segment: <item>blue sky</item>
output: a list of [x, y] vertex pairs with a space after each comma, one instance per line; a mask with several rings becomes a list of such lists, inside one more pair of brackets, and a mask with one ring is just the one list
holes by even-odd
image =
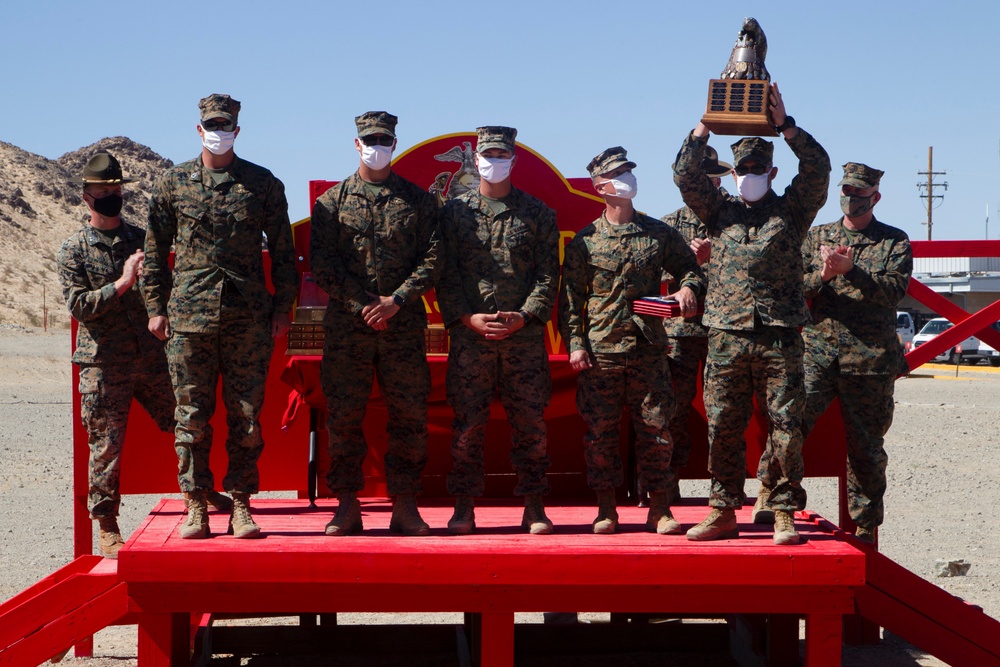
[[[995, 84], [1000, 2], [821, 3], [757, 2], [465, 2], [184, 2], [82, 3], [43, 1], [5, 6], [0, 54], [5, 70], [0, 139], [51, 159], [107, 136], [126, 135], [178, 163], [199, 153], [197, 99], [213, 92], [227, 92], [243, 102], [236, 153], [273, 171], [286, 184], [292, 220], [308, 216], [307, 184], [310, 179], [341, 179], [356, 169], [353, 116], [370, 109], [385, 109], [400, 116], [398, 152], [431, 137], [492, 123], [518, 127], [518, 140], [541, 153], [567, 176], [584, 176], [586, 162], [606, 147], [623, 144], [637, 163], [638, 207], [658, 217], [682, 205], [669, 170], [681, 141], [703, 114], [708, 81], [722, 71], [744, 16], [756, 16], [769, 39], [768, 68], [781, 89], [789, 112], [827, 148], [834, 164], [834, 185], [845, 161], [860, 161], [887, 171], [876, 216], [920, 239], [926, 238], [926, 212], [916, 184], [927, 167], [928, 146], [934, 146], [934, 168], [949, 187], [934, 214], [934, 239], [984, 238], [988, 208], [990, 238], [1000, 238], [1000, 87]], [[795, 171], [795, 159], [779, 139], [777, 187], [784, 187]], [[839, 218], [836, 187], [816, 223]], [[733, 138], [717, 136], [710, 141], [726, 160]]]

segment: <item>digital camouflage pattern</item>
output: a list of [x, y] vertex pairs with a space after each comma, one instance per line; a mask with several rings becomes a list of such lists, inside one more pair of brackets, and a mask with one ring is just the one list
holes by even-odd
[[[689, 318], [676, 317], [663, 319], [664, 328], [668, 336], [669, 346], [667, 357], [676, 406], [668, 423], [673, 445], [671, 468], [676, 472], [688, 463], [692, 444], [688, 423], [692, 407], [697, 392], [699, 376], [707, 355], [707, 339], [708, 329], [702, 323], [702, 315]], [[677, 231], [688, 245], [695, 238], [704, 239], [708, 237], [707, 227], [686, 206], [662, 217], [661, 221]], [[705, 275], [709, 291], [711, 288], [711, 262], [700, 265]], [[715, 169], [719, 170], [717, 156], [714, 160], [706, 159], [706, 166], [715, 163]], [[668, 282], [675, 282], [672, 276], [667, 275]]]
[[[811, 229], [802, 250], [804, 265], [805, 294], [811, 301], [811, 321], [802, 330], [808, 361], [827, 368], [836, 360], [843, 375], [888, 375], [894, 377], [902, 371], [902, 350], [896, 334], [896, 307], [906, 294], [913, 266], [912, 253], [907, 233], [873, 219], [863, 231], [848, 233], [841, 220]], [[822, 266], [821, 245], [853, 247], [854, 268], [824, 284], [821, 277]]]
[[199, 105], [200, 116], [201, 120], [208, 120], [216, 118], [224, 118], [234, 122], [238, 121], [238, 115], [241, 109], [241, 103], [230, 96], [226, 94], [212, 94], [200, 100]]
[[884, 513], [884, 495], [887, 487], [886, 472], [888, 456], [884, 448], [884, 437], [893, 421], [895, 375], [851, 375], [840, 372], [836, 363], [826, 368], [807, 362], [805, 369], [806, 405], [803, 427], [804, 438], [810, 433], [815, 423], [836, 397], [840, 399], [840, 412], [845, 428], [847, 452], [847, 477], [848, 509], [853, 521], [860, 526], [872, 529], [882, 524]]
[[676, 406], [670, 418], [669, 429], [673, 443], [673, 451], [671, 466], [675, 471], [685, 466], [689, 461], [692, 444], [688, 422], [697, 393], [699, 377], [706, 359], [708, 346], [707, 333], [703, 336], [671, 336], [667, 356], [671, 382], [675, 397]]
[[321, 382], [328, 408], [327, 430], [330, 464], [326, 485], [335, 494], [341, 491], [361, 491], [364, 487], [362, 464], [368, 450], [362, 428], [374, 376], [378, 377], [380, 393], [390, 417], [386, 423], [388, 442], [385, 464], [388, 492], [391, 496], [421, 492], [421, 474], [427, 459], [427, 405], [431, 384], [423, 330], [383, 331], [337, 331], [327, 328], [321, 369]]
[[771, 437], [767, 446], [772, 449], [772, 477], [759, 468], [758, 476], [766, 486], [774, 488], [769, 505], [772, 509], [800, 510], [805, 508], [806, 493], [801, 484], [804, 473], [801, 430], [804, 401], [801, 336], [795, 328], [761, 327], [758, 331], [747, 332], [710, 329], [709, 333], [704, 392], [708, 425], [709, 455], [709, 471], [712, 475], [709, 505], [720, 508], [738, 508], [745, 502], [746, 452], [745, 431], [753, 409], [753, 399], [755, 394], [771, 425]]
[[878, 185], [885, 172], [860, 163], [848, 162], [842, 166], [844, 171], [843, 179], [837, 184], [840, 186], [848, 185], [864, 189]]
[[[895, 329], [896, 307], [906, 293], [912, 269], [912, 253], [906, 233], [882, 223], [873, 217], [864, 231], [848, 232], [841, 220], [810, 229], [804, 248], [806, 296], [811, 299], [812, 322], [804, 327], [806, 404], [803, 425], [803, 438], [836, 397], [840, 399], [841, 415], [845, 425], [848, 456], [848, 507], [854, 522], [869, 529], [882, 524], [887, 458], [883, 439], [891, 424], [894, 407], [893, 394], [896, 374], [907, 370]], [[823, 284], [821, 246], [853, 246], [855, 267]], [[882, 174], [861, 174], [855, 163], [845, 164], [845, 178], [867, 178], [855, 187], [871, 187]], [[761, 468], [772, 465], [762, 457]]]
[[79, 383], [81, 422], [87, 430], [90, 453], [88, 472], [88, 503], [92, 517], [117, 516], [120, 503], [120, 459], [125, 439], [130, 409], [134, 398], [152, 418], [162, 432], [172, 432], [175, 425], [174, 419], [175, 403], [165, 357], [162, 351], [143, 357], [124, 357], [112, 363], [80, 363]]
[[395, 138], [395, 128], [398, 122], [398, 118], [394, 115], [384, 111], [369, 111], [355, 118], [356, 126], [359, 138], [373, 134], [384, 134]]
[[512, 153], [515, 152], [516, 146], [515, 142], [517, 131], [515, 128], [500, 126], [484, 126], [477, 128], [477, 144], [476, 151], [482, 153], [491, 148], [498, 148]]
[[665, 353], [667, 338], [660, 318], [633, 314], [631, 304], [638, 297], [659, 295], [663, 272], [679, 277], [680, 286], [689, 286], [698, 296], [704, 292], [704, 277], [691, 250], [678, 233], [657, 220], [636, 212], [631, 222], [613, 226], [604, 216], [579, 232], [566, 248], [559, 305], [560, 330], [569, 351], [586, 350], [591, 356], [592, 367], [578, 375], [577, 407], [587, 426], [584, 445], [589, 487], [596, 491], [609, 490], [622, 484], [622, 467], [619, 450], [619, 433], [622, 407], [628, 408], [636, 434], [636, 447], [641, 487], [650, 493], [668, 489], [673, 476], [670, 466], [673, 446], [666, 426], [675, 405]]
[[[804, 470], [801, 453], [804, 400], [802, 340], [797, 328], [809, 321], [804, 295], [801, 248], [810, 224], [826, 199], [831, 167], [827, 152], [801, 127], [793, 138], [785, 140], [799, 161], [798, 173], [780, 197], [772, 190], [751, 206], [716, 189], [707, 178], [702, 164], [707, 139], [688, 135], [681, 148], [674, 166], [674, 178], [685, 202], [708, 229], [712, 243], [713, 274], [703, 321], [710, 328], [704, 392], [709, 431], [709, 469], [713, 477], [709, 505], [720, 508], [738, 508], [744, 501], [746, 443], [743, 435], [752, 411], [754, 394], [760, 395], [771, 424], [769, 466], [757, 469], [763, 484], [774, 488], [768, 503], [773, 510], [799, 510], [805, 507], [806, 494], [800, 485]], [[734, 146], [734, 160], [747, 159], [755, 151], [767, 151], [766, 142], [742, 140]]]
[[706, 142], [688, 135], [676, 159], [674, 179], [680, 190], [685, 203], [708, 228], [712, 244], [713, 280], [707, 298], [703, 322], [710, 327], [731, 330], [753, 330], [756, 315], [767, 326], [798, 327], [809, 321], [803, 290], [801, 248], [809, 226], [826, 200], [831, 167], [827, 152], [802, 128], [787, 143], [799, 160], [798, 173], [781, 196], [771, 191], [753, 206], [747, 206], [741, 199], [724, 194], [712, 185], [701, 165]]
[[753, 159], [764, 166], [772, 164], [774, 147], [773, 143], [759, 137], [746, 137], [732, 144], [731, 147], [734, 157], [734, 163], [737, 167], [743, 162], [749, 159]]
[[662, 347], [643, 342], [636, 347], [623, 353], [597, 353], [591, 355], [592, 368], [579, 372], [576, 402], [579, 412], [585, 423], [584, 450], [589, 488], [596, 492], [612, 490], [620, 486], [624, 480], [620, 446], [620, 426], [623, 406], [627, 410], [635, 433], [635, 448], [640, 488], [651, 493], [669, 490], [675, 477], [671, 465], [673, 446], [667, 424], [675, 405], [667, 363]]
[[259, 417], [263, 405], [266, 376], [274, 344], [269, 325], [257, 322], [244, 306], [223, 305], [216, 330], [205, 333], [174, 331], [166, 346], [171, 377], [177, 402], [175, 440], [180, 491], [214, 490], [214, 478], [208, 463], [213, 439], [213, 428], [209, 422], [215, 412], [217, 379], [222, 376], [222, 400], [226, 409], [228, 434], [225, 444], [228, 460], [227, 473], [223, 480], [223, 489], [228, 492], [258, 493], [259, 485], [257, 463], [264, 445]]
[[[690, 247], [691, 240], [708, 238], [708, 232], [706, 227], [688, 207], [685, 206], [661, 218], [662, 222], [679, 233], [683, 240]], [[702, 324], [702, 314], [688, 318], [676, 317], [663, 319], [664, 329], [670, 338], [689, 336], [707, 337], [707, 327]], [[699, 266], [705, 276], [707, 286], [706, 293], [711, 286], [711, 261]], [[673, 275], [667, 274], [664, 279], [673, 285], [677, 282]]]
[[[443, 211], [441, 230], [445, 261], [444, 271], [436, 292], [444, 323], [449, 329], [451, 341], [447, 379], [448, 400], [454, 411], [452, 453], [454, 468], [448, 479], [448, 491], [454, 495], [480, 496], [483, 492], [483, 447], [492, 398], [498, 392], [512, 429], [511, 461], [519, 476], [515, 495], [543, 494], [548, 492], [546, 441], [546, 429], [543, 416], [551, 395], [550, 371], [544, 336], [546, 322], [550, 319], [558, 288], [560, 235], [554, 211], [537, 199], [515, 188], [501, 200], [504, 208], [496, 214], [477, 189], [448, 202]], [[460, 323], [463, 315], [498, 312], [526, 312], [530, 317], [527, 324], [504, 341], [487, 340]], [[479, 128], [489, 130], [509, 128]]]
[[484, 494], [484, 441], [492, 400], [497, 393], [507, 415], [511, 430], [512, 445], [510, 460], [519, 480], [513, 492], [519, 496], [548, 494], [549, 484], [546, 472], [551, 462], [547, 454], [547, 436], [544, 413], [551, 396], [551, 380], [548, 356], [541, 330], [536, 328], [537, 335], [527, 339], [513, 337], [499, 341], [463, 336], [452, 337], [446, 381], [448, 403], [455, 412], [451, 450], [454, 466], [447, 479], [448, 494], [478, 497]]
[[[362, 461], [368, 449], [361, 428], [374, 374], [378, 375], [379, 385], [392, 419], [387, 423], [388, 451], [385, 462], [389, 494], [417, 493], [420, 488], [420, 474], [426, 461], [426, 420], [430, 383], [423, 332], [428, 321], [421, 296], [431, 289], [440, 271], [439, 211], [435, 197], [392, 172], [374, 198], [356, 172], [317, 199], [312, 212], [310, 261], [315, 281], [330, 297], [324, 320], [326, 335], [321, 377], [328, 408], [328, 430], [331, 465], [327, 483], [332, 492], [363, 489]], [[366, 325], [360, 311], [370, 302], [370, 295], [393, 296], [404, 302], [384, 331], [377, 331]]]
[[[167, 316], [172, 330], [192, 333], [218, 331], [224, 283], [231, 283], [238, 291], [256, 321], [269, 327], [273, 313], [289, 313], [297, 295], [298, 283], [293, 242], [283, 184], [267, 170], [236, 156], [220, 183], [216, 184], [200, 157], [173, 167], [156, 179], [151, 196], [143, 276], [148, 316]], [[261, 247], [264, 234], [271, 261], [271, 278], [275, 291], [273, 297], [266, 288]], [[171, 247], [176, 251], [172, 273], [167, 263]]]
[[62, 244], [58, 257], [59, 276], [68, 310], [79, 323], [73, 361], [80, 366], [79, 384], [82, 423], [87, 430], [90, 453], [88, 472], [90, 509], [93, 517], [117, 516], [120, 502], [120, 457], [125, 438], [128, 418], [133, 398], [139, 402], [162, 431], [173, 431], [175, 406], [162, 343], [148, 331], [146, 311], [137, 283], [119, 298], [114, 283], [121, 276], [125, 260], [143, 247], [144, 231], [123, 221], [112, 241], [87, 223]]
[[569, 351], [587, 350], [591, 353], [619, 353], [634, 350], [640, 339], [661, 347], [668, 343], [661, 318], [633, 313], [631, 304], [635, 299], [646, 296], [659, 296], [663, 272], [679, 277], [678, 289], [688, 285], [697, 296], [704, 294], [705, 280], [693, 253], [678, 233], [661, 222], [636, 211], [631, 222], [612, 226], [603, 214], [599, 219], [579, 232], [565, 248], [559, 311], [560, 332]]
[[589, 175], [593, 178], [612, 171], [623, 164], [630, 169], [636, 168], [636, 163], [627, 159], [627, 152], [622, 146], [615, 146], [607, 149], [594, 158], [588, 163], [587, 168]]
[[62, 244], [57, 259], [59, 277], [68, 311], [79, 324], [73, 358], [73, 363], [119, 363], [139, 357], [162, 355], [163, 344], [147, 330], [148, 319], [138, 281], [119, 298], [114, 283], [122, 274], [124, 263], [132, 254], [143, 249], [145, 231], [123, 221], [110, 246], [107, 237], [87, 223]]
[[502, 200], [503, 210], [495, 215], [485, 197], [475, 189], [447, 202], [442, 212], [441, 235], [445, 260], [443, 273], [436, 291], [443, 321], [453, 336], [479, 337], [471, 331], [458, 325], [461, 317], [468, 314], [525, 311], [532, 316], [527, 326], [513, 334], [513, 338], [540, 339], [546, 322], [551, 318], [559, 283], [559, 232], [554, 211], [539, 200], [515, 188]]
[[[283, 184], [266, 169], [236, 157], [217, 184], [199, 157], [167, 170], [156, 180], [150, 201], [149, 224], [145, 246], [144, 288], [149, 316], [167, 316], [172, 335], [166, 347], [177, 405], [175, 440], [179, 463], [179, 483], [182, 491], [214, 489], [208, 464], [213, 435], [209, 420], [215, 412], [217, 380], [222, 377], [223, 401], [227, 411], [229, 469], [224, 480], [224, 490], [255, 494], [258, 488], [256, 463], [263, 446], [259, 417], [273, 342], [270, 323], [273, 313], [289, 313], [298, 291], [298, 276]], [[274, 296], [268, 291], [263, 271], [262, 244], [265, 235], [270, 257]], [[167, 262], [172, 247], [175, 255], [172, 273]]]
[[324, 322], [329, 329], [344, 334], [370, 329], [359, 314], [370, 299], [369, 294], [400, 297], [405, 303], [388, 322], [389, 331], [425, 329], [427, 324], [426, 313], [421, 296], [433, 286], [441, 269], [440, 244], [437, 232], [439, 214], [436, 198], [393, 172], [383, 184], [377, 196], [371, 200], [362, 177], [354, 173], [318, 198], [313, 208], [311, 226], [310, 262], [315, 282], [331, 296]]

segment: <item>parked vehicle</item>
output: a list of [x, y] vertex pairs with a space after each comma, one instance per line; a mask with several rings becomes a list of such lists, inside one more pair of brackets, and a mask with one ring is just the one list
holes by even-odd
[[[979, 343], [978, 352], [979, 356], [986, 359], [990, 365], [996, 367], [1000, 366], [1000, 352], [985, 342], [981, 341]], [[1000, 322], [996, 322], [989, 326], [1000, 333]]]
[[908, 311], [896, 311], [897, 320], [896, 327], [896, 332], [901, 344], [904, 345], [908, 343], [912, 343], [916, 330], [915, 322], [913, 316]]
[[[980, 357], [979, 348], [980, 342], [976, 337], [971, 336], [935, 357], [933, 361], [946, 361], [953, 364], [958, 362], [956, 347], [961, 347], [961, 359], [975, 363]], [[952, 322], [945, 318], [934, 318], [927, 322], [924, 326], [913, 338], [913, 348], [917, 347], [954, 326]]]

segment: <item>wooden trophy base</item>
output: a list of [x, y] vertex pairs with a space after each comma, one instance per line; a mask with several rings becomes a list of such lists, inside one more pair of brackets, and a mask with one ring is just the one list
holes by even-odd
[[777, 136], [768, 114], [769, 82], [764, 80], [716, 79], [710, 81], [706, 111], [701, 121], [712, 133], [720, 135], [753, 136]]

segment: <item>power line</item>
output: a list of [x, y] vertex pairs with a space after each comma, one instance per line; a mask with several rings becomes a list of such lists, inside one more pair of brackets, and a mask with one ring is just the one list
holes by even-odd
[[932, 240], [932, 221], [933, 199], [939, 199], [943, 200], [943, 195], [934, 194], [934, 188], [939, 187], [944, 187], [946, 191], [948, 186], [947, 182], [941, 183], [933, 183], [934, 176], [941, 176], [946, 175], [946, 172], [937, 172], [933, 171], [933, 147], [928, 147], [928, 168], [926, 172], [918, 172], [918, 175], [923, 175], [927, 176], [926, 182], [918, 182], [917, 187], [924, 193], [919, 196], [927, 200], [926, 204], [927, 210], [927, 240]]

